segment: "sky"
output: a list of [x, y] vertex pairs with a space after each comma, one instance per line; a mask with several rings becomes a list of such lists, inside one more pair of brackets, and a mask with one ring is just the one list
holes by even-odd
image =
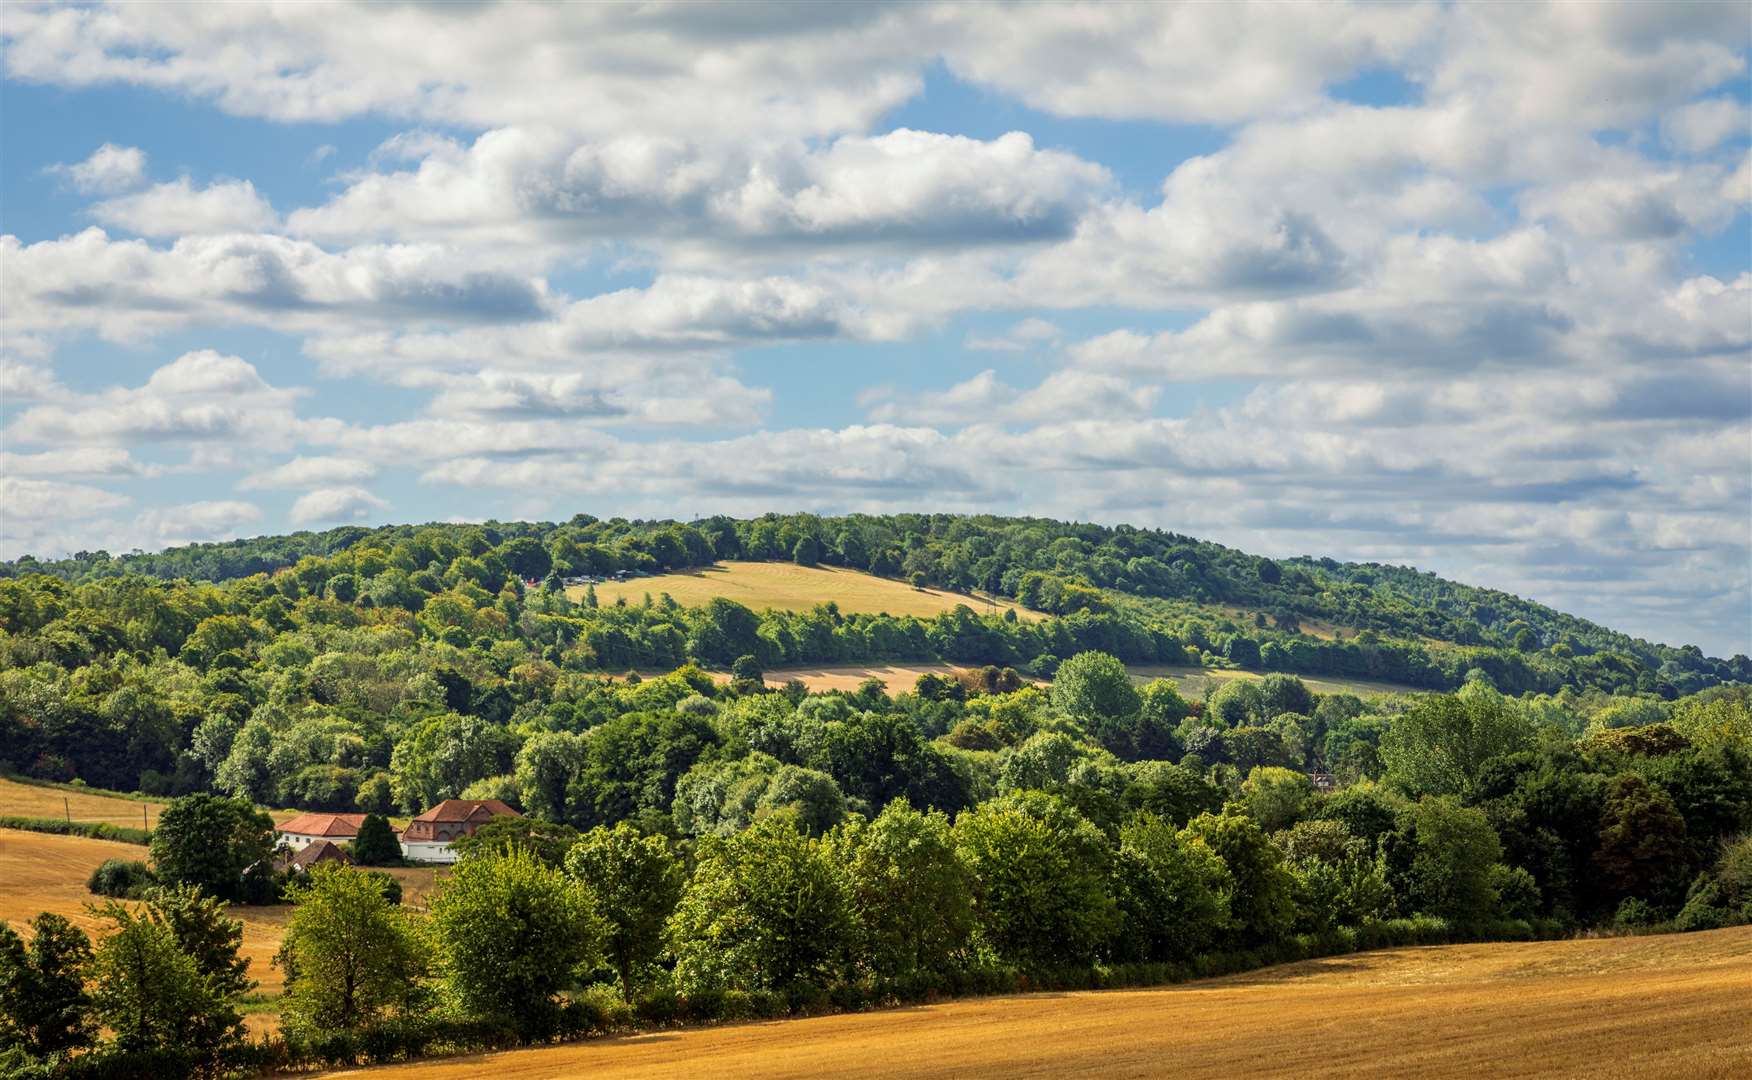
[[1752, 9], [1745, 4], [1329, 4], [123, 4], [0, 6], [0, 557], [140, 549], [349, 523], [867, 511], [987, 512], [1163, 527], [1266, 555], [1394, 562], [1513, 592], [1639, 635], [1720, 655], [1752, 651]]

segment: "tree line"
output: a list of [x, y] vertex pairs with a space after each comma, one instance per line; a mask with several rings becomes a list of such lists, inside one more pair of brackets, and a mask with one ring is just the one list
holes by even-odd
[[55, 1075], [163, 1073], [394, 1059], [438, 1049], [506, 1045], [685, 1020], [786, 1014], [980, 990], [1147, 983], [1390, 942], [1557, 934], [1580, 928], [1693, 929], [1752, 922], [1752, 711], [1744, 689], [1717, 689], [1677, 701], [1587, 693], [1510, 698], [1477, 678], [1457, 693], [1378, 699], [1316, 694], [1291, 675], [1230, 684], [1192, 701], [1166, 679], [1138, 687], [1115, 657], [1087, 651], [1063, 663], [1045, 692], [997, 669], [953, 681], [931, 676], [911, 693], [768, 691], [745, 662], [728, 686], [691, 669], [633, 684], [593, 684], [565, 725], [508, 731], [469, 714], [433, 713], [433, 734], [397, 743], [391, 789], [435, 797], [490, 789], [530, 815], [485, 827], [423, 913], [400, 909], [381, 877], [343, 868], [270, 884], [296, 904], [279, 960], [287, 980], [280, 1038], [249, 1044], [235, 1022], [248, 972], [237, 963], [235, 926], [210, 899], [249, 900], [270, 833], [250, 799], [191, 794], [165, 812], [152, 848], [156, 888], [144, 910], [105, 909], [112, 929], [97, 942], [45, 915], [25, 934], [1, 931], [0, 1042]]

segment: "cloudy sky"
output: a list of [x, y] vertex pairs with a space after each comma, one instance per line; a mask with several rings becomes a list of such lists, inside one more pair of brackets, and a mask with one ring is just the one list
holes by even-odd
[[1402, 562], [1532, 597], [1635, 633], [1720, 654], [1752, 650], [1752, 10], [1743, 4], [1258, 5], [538, 6], [301, 3], [0, 7], [5, 79], [0, 110], [0, 556], [143, 547], [353, 522], [864, 510], [994, 511], [1163, 526], [1263, 553]]

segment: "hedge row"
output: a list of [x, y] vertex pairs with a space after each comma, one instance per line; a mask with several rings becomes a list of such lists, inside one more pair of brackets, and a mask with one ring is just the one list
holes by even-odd
[[[1468, 940], [1523, 940], [1558, 936], [1562, 927], [1516, 920], [1459, 932], [1438, 918], [1392, 920], [1291, 938], [1255, 949], [1202, 955], [1189, 963], [1139, 963], [1025, 973], [1009, 968], [982, 967], [896, 980], [819, 985], [801, 984], [784, 991], [728, 991], [684, 996], [665, 988], [646, 993], [630, 1004], [606, 988], [591, 989], [571, 998], [563, 1008], [556, 1042], [676, 1026], [775, 1019], [868, 1009], [949, 998], [1043, 991], [1097, 990], [1157, 986], [1238, 973], [1273, 965], [1382, 948], [1444, 944]], [[489, 1051], [517, 1045], [516, 1033], [488, 1022], [427, 1017], [400, 1018], [354, 1032], [336, 1031], [314, 1038], [250, 1044], [247, 1066], [269, 1072], [407, 1061], [435, 1055]]]

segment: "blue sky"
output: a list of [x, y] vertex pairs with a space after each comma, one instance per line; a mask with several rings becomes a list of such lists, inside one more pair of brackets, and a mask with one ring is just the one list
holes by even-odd
[[989, 510], [1167, 527], [1256, 551], [1407, 563], [1534, 598], [1632, 632], [1721, 654], [1752, 650], [1752, 88], [1745, 8], [1733, 5], [747, 5], [721, 6], [11, 5], [0, 23], [0, 556], [141, 548], [350, 522], [819, 510]]

